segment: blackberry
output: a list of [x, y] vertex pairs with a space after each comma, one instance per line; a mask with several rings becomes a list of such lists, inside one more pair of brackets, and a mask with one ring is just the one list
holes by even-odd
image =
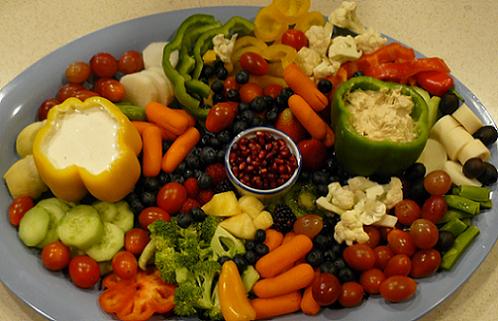
[[296, 217], [292, 211], [288, 206], [283, 204], [278, 204], [272, 214], [273, 220], [273, 227], [278, 230], [284, 233], [290, 232], [293, 228], [293, 225], [296, 220]]
[[216, 185], [214, 189], [214, 192], [215, 194], [229, 191], [234, 191], [234, 187], [233, 186], [229, 180], [223, 180], [223, 181]]

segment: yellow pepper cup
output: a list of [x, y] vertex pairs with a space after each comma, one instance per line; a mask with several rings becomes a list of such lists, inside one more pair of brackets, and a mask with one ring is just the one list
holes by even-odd
[[50, 110], [46, 122], [36, 135], [33, 146], [33, 155], [37, 168], [42, 179], [48, 186], [54, 195], [64, 200], [73, 202], [81, 200], [88, 192], [101, 201], [115, 202], [123, 198], [132, 191], [140, 175], [140, 164], [137, 156], [141, 151], [142, 143], [139, 133], [124, 114], [112, 102], [100, 97], [91, 97], [83, 102], [75, 98], [70, 98]]

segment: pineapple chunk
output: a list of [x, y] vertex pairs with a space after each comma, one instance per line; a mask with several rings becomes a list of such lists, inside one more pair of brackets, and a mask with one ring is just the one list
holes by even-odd
[[219, 193], [214, 195], [211, 200], [202, 206], [202, 210], [208, 215], [215, 216], [233, 216], [238, 215], [242, 212], [235, 194], [232, 190], [227, 192]]
[[242, 212], [248, 213], [250, 217], [254, 219], [263, 209], [264, 208], [264, 204], [254, 196], [244, 195], [238, 200]]
[[273, 221], [271, 213], [267, 211], [262, 211], [253, 219], [253, 223], [256, 228], [257, 229], [261, 229], [265, 230], [269, 228], [273, 225]]
[[224, 228], [238, 238], [251, 240], [255, 238], [256, 228], [251, 217], [246, 213], [241, 213], [243, 214], [236, 215], [228, 218], [222, 221], [219, 225]]

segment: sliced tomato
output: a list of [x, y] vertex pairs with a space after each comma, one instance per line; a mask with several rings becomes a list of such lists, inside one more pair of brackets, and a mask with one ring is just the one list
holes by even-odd
[[133, 300], [136, 290], [131, 282], [127, 285], [121, 283], [111, 288], [106, 289], [99, 297], [99, 303], [103, 311], [110, 313], [117, 313], [121, 311], [129, 302]]

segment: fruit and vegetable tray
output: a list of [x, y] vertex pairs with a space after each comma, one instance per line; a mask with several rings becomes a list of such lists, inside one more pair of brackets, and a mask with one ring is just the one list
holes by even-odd
[[[168, 22], [168, 32], [162, 15], [146, 18], [151, 27], [160, 26], [143, 46], [118, 41], [120, 50], [96, 47], [108, 34], [98, 32], [68, 45], [68, 52], [79, 53], [60, 62], [61, 50], [36, 63], [65, 80], [40, 85], [41, 71], [27, 70], [33, 77], [20, 85], [36, 94], [25, 103], [33, 107], [13, 111], [22, 121], [5, 123], [11, 136], [2, 146], [5, 156], [14, 145], [15, 151], [1, 171], [5, 182], [3, 200], [11, 238], [6, 238], [9, 250], [19, 252], [25, 277], [52, 294], [48, 298], [24, 293], [22, 282], [8, 283], [16, 269], [2, 261], [2, 280], [33, 307], [52, 320], [67, 318], [137, 320], [162, 319], [241, 320], [336, 320], [399, 320], [401, 310], [405, 319], [415, 319], [427, 312], [464, 282], [484, 258], [498, 236], [492, 225], [498, 223], [493, 210], [493, 192], [498, 176], [494, 147], [498, 133], [490, 116], [465, 87], [455, 79], [443, 57], [427, 57], [365, 25], [358, 19], [356, 2], [346, 0], [326, 14], [310, 10], [310, 0], [274, 0], [263, 8], [223, 10], [219, 8], [181, 12]], [[0, 106], [13, 110], [19, 93], [14, 85], [6, 86]], [[64, 296], [78, 304], [51, 309]], [[131, 29], [139, 28], [141, 21], [126, 22]]]

